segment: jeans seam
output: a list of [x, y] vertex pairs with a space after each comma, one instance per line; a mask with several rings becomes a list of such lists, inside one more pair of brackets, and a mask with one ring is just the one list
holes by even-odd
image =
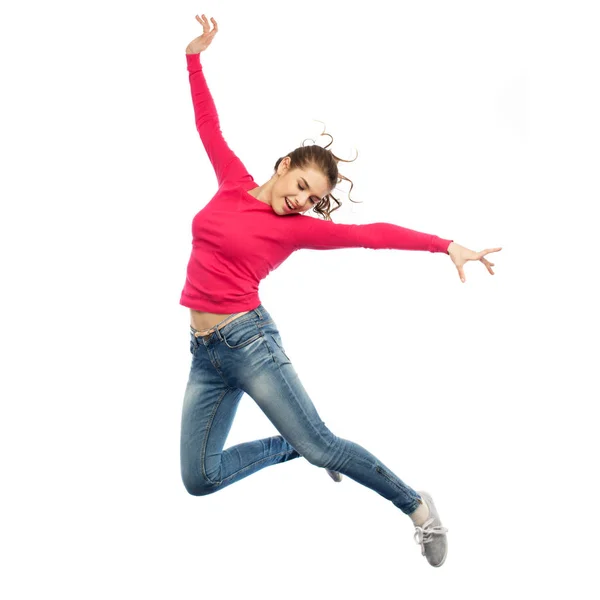
[[[297, 399], [297, 395], [293, 388], [289, 383], [280, 365], [272, 351], [267, 342], [267, 347], [270, 354], [271, 354], [272, 358], [275, 363], [280, 374], [281, 378], [296, 401], [298, 405], [301, 410], [303, 416], [310, 425], [311, 427], [316, 433], [319, 439], [328, 447], [327, 441], [318, 430], [315, 426], [312, 421], [308, 416], [302, 405]], [[333, 432], [331, 432], [333, 436], [337, 438]], [[289, 364], [292, 365], [291, 359]]]
[[269, 334], [270, 336], [273, 340], [275, 344], [284, 355], [290, 363], [292, 362], [290, 358], [287, 354], [282, 346], [278, 343], [276, 338], [273, 334]]
[[220, 484], [245, 471], [250, 468], [267, 460], [270, 459], [287, 454], [288, 454], [288, 451], [284, 451], [279, 453], [266, 456], [252, 463], [233, 473], [227, 477], [218, 482]]
[[[419, 498], [413, 498], [411, 494], [407, 490], [403, 489], [394, 481], [390, 477], [385, 469], [381, 465], [377, 465], [375, 470], [387, 480], [389, 481], [390, 485], [394, 486], [398, 490], [410, 498], [417, 503], [417, 507], [418, 509], [419, 503]], [[414, 508], [414, 502], [408, 511], [413, 512], [416, 508]]]
[[209, 483], [214, 484], [219, 483], [209, 478], [206, 472], [205, 458], [206, 454], [206, 448], [211, 429], [214, 419], [216, 413], [222, 401], [229, 389], [226, 389], [221, 395], [219, 399], [216, 403], [209, 420], [205, 429], [205, 434], [202, 446], [201, 455], [200, 459], [202, 472], [203, 476]]
[[376, 471], [378, 472], [386, 479], [390, 482], [390, 484], [400, 491], [405, 491], [390, 477], [386, 471], [381, 465], [377, 465], [376, 467]]

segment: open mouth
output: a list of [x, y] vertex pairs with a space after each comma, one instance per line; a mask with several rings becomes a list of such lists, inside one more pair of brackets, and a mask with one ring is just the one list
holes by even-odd
[[293, 211], [294, 210], [290, 203], [289, 202], [289, 201], [286, 196], [285, 201], [285, 202], [288, 207], [290, 211]]

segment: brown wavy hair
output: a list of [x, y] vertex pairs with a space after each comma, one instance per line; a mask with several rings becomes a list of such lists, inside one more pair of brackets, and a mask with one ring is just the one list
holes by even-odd
[[[350, 196], [353, 186], [353, 182], [338, 172], [338, 162], [353, 162], [358, 156], [358, 150], [356, 151], [357, 155], [352, 161], [343, 160], [335, 155], [328, 148], [333, 142], [333, 137], [324, 131], [319, 135], [326, 135], [332, 139], [327, 146], [323, 147], [315, 143], [305, 146], [304, 144], [283, 157], [279, 158], [275, 164], [274, 171], [276, 171], [280, 163], [286, 156], [290, 158], [290, 170], [297, 168], [299, 169], [314, 168], [320, 170], [327, 179], [332, 190], [343, 180], [350, 182], [350, 189], [348, 193], [348, 198], [351, 202], [360, 203], [351, 199]], [[323, 216], [324, 220], [332, 221], [330, 214], [341, 207], [341, 202], [330, 193], [311, 208], [316, 213]], [[331, 209], [331, 201], [338, 203], [335, 208]]]

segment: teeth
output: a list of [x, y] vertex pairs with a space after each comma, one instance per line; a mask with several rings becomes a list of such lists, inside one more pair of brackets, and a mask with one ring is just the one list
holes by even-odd
[[290, 203], [289, 204], [289, 200], [286, 198], [285, 200], [288, 207], [289, 208], [291, 209], [289, 210], [293, 210], [293, 209]]

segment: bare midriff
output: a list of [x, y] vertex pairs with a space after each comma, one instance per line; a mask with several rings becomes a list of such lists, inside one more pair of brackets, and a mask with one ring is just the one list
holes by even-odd
[[[239, 313], [222, 314], [199, 311], [192, 309], [190, 309], [191, 326], [203, 335], [207, 335], [214, 331], [215, 326], [223, 321], [225, 321], [218, 327], [220, 329], [229, 323], [244, 315], [252, 311], [246, 311]], [[233, 317], [231, 319], [227, 319], [228, 315]]]

